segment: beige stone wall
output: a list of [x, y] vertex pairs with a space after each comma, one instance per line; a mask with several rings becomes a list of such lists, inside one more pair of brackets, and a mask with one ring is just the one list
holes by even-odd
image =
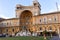
[[[40, 31], [40, 32], [46, 30], [49, 32], [50, 31], [59, 33], [58, 30], [60, 26], [60, 13], [55, 13], [55, 14], [52, 14], [52, 13], [51, 14], [43, 14], [39, 16], [36, 16], [33, 18], [33, 22], [36, 26], [35, 27], [37, 26], [37, 29], [35, 30]], [[39, 30], [41, 26], [42, 27], [42, 30]], [[44, 17], [46, 19], [44, 23]], [[52, 30], [50, 30], [50, 26], [52, 28]], [[42, 21], [40, 22], [40, 20]], [[57, 18], [55, 19], [55, 18]], [[55, 21], [56, 20], [56, 21]]]
[[[15, 27], [5, 27], [1, 29], [0, 30], [3, 32], [0, 32], [1, 33], [5, 33], [10, 34], [8, 35], [14, 34], [20, 31], [19, 28], [21, 28], [17, 26]], [[13, 30], [14, 30], [14, 31], [13, 32]]]
[[[43, 24], [54, 23], [60, 23], [60, 14], [49, 14], [51, 15], [47, 15], [37, 16], [33, 18], [35, 20], [33, 21], [37, 23], [35, 24]], [[45, 17], [45, 22], [44, 20]], [[55, 20], [56, 17], [56, 22]], [[40, 21], [41, 19], [41, 23]]]
[[[18, 32], [19, 30], [20, 32], [19, 20], [20, 19], [9, 19], [5, 20], [1, 22], [0, 23], [0, 33], [14, 34]], [[14, 31], [13, 32], [13, 30], [14, 30]]]
[[19, 19], [8, 19], [6, 20], [5, 20], [1, 22], [0, 23], [0, 27], [8, 27], [15, 26], [19, 26]]
[[[27, 21], [25, 18], [26, 18], [26, 15], [28, 15], [29, 19], [28, 21], [30, 22], [28, 24], [26, 28], [29, 30], [30, 29], [30, 31], [33, 31], [33, 32], [42, 32], [45, 31], [45, 30], [49, 32], [52, 31], [52, 32], [56, 32], [59, 33], [58, 29], [60, 30], [59, 27], [60, 27], [60, 12], [52, 12], [52, 13], [48, 13], [48, 14], [40, 14], [41, 8], [40, 7], [41, 7], [40, 4], [38, 3], [38, 1], [35, 1], [33, 2], [33, 5], [30, 6], [23, 6], [19, 4], [19, 5], [16, 6], [16, 10], [15, 11], [16, 11], [16, 18], [12, 18], [12, 19], [7, 19], [1, 22], [0, 22], [0, 33], [8, 33], [8, 34], [12, 34], [15, 33], [21, 30], [20, 29], [22, 29], [24, 25], [25, 27], [26, 21]], [[8, 29], [8, 32], [6, 32], [6, 29]], [[14, 32], [11, 30], [14, 29]], [[23, 13], [25, 13], [24, 15]], [[23, 15], [22, 17], [21, 15]], [[21, 22], [23, 22], [23, 24]], [[28, 12], [25, 12], [28, 11]], [[22, 19], [22, 18], [24, 18]], [[21, 27], [22, 27], [22, 28]]]

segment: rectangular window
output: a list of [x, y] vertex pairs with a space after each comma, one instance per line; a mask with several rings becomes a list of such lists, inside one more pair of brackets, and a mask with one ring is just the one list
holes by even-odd
[[52, 18], [47, 19], [50, 21], [47, 22], [52, 23]]
[[7, 24], [8, 26], [8, 23]]
[[47, 17], [44, 17], [43, 20], [43, 21], [46, 25], [47, 21]]
[[59, 21], [57, 21], [57, 16], [54, 16], [54, 23]]
[[20, 9], [20, 7], [17, 7], [17, 9]]
[[55, 21], [58, 19], [54, 18], [54, 22]]

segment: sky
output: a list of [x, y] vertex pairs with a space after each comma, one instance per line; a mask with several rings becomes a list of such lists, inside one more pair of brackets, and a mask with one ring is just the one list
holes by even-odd
[[[0, 0], [0, 17], [8, 19], [6, 18], [15, 18], [16, 12], [15, 14], [16, 4], [26, 5], [25, 6], [29, 5], [27, 6], [31, 5], [32, 5], [33, 1], [32, 3], [33, 0]], [[41, 13], [45, 13], [57, 11], [56, 2], [57, 2], [59, 10], [60, 10], [60, 0], [38, 0], [39, 4], [40, 2], [41, 8]]]

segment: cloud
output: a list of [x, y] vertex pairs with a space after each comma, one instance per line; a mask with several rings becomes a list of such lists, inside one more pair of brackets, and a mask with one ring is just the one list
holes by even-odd
[[1, 14], [0, 17], [1, 18], [9, 19], [11, 17], [6, 17], [6, 16]]

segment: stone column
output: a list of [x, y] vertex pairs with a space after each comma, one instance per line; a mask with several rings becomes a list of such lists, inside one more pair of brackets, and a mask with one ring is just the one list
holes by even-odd
[[60, 39], [60, 26], [58, 29], [59, 37]]
[[60, 38], [60, 30], [59, 25], [57, 29], [57, 30], [59, 38]]

